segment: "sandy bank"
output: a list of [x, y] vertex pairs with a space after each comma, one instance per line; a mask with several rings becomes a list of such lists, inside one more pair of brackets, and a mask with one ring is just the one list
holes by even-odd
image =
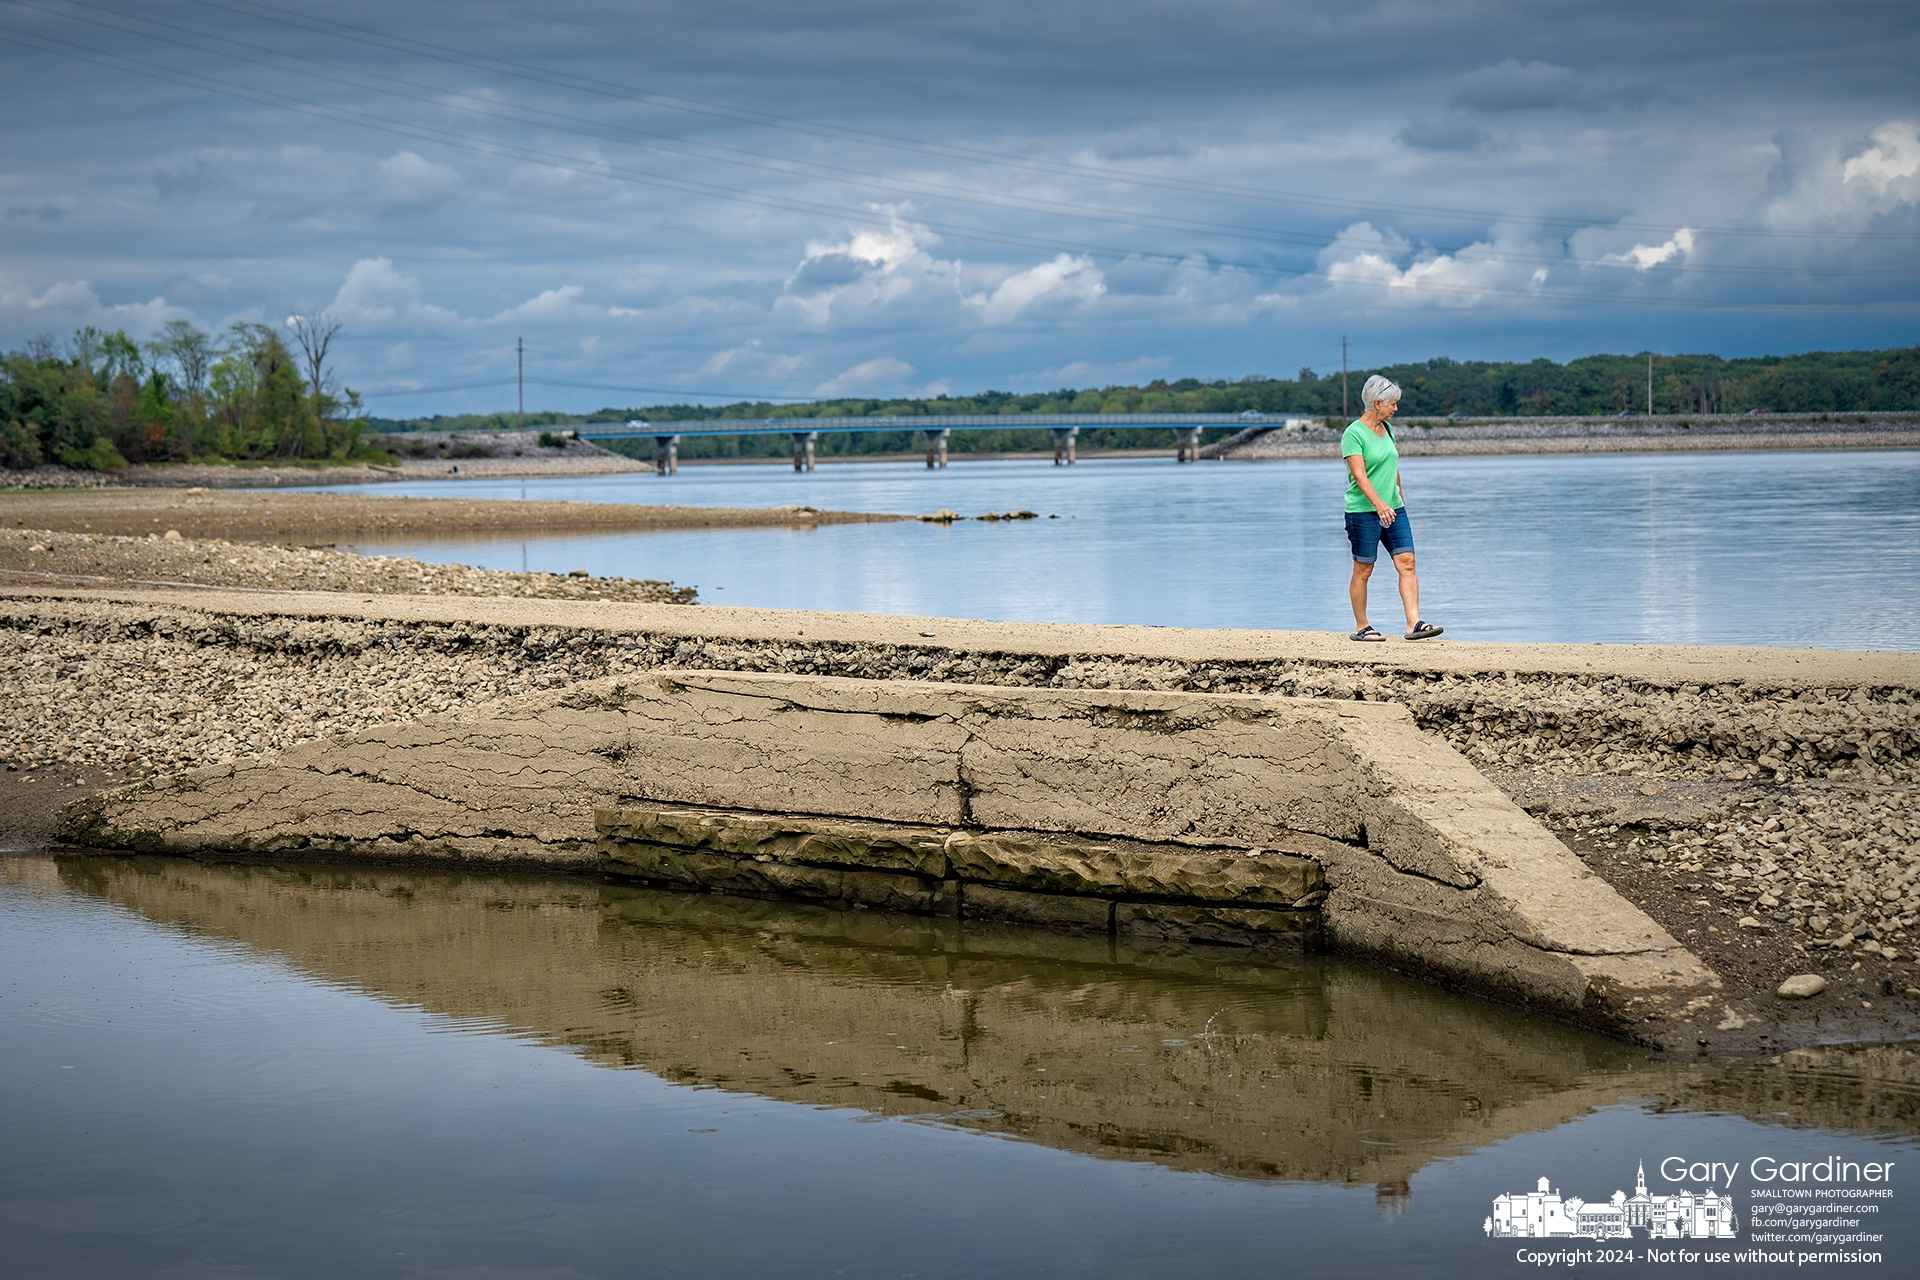
[[272, 493], [185, 489], [0, 492], [0, 528], [120, 535], [179, 532], [182, 536], [319, 543], [355, 538], [472, 533], [550, 534], [742, 527], [810, 527], [824, 524], [882, 522], [912, 518], [885, 514], [821, 511], [809, 507], [727, 508], [496, 499], [386, 497], [356, 494]]
[[577, 457], [473, 458], [454, 461], [441, 459], [403, 459], [396, 467], [371, 464], [301, 465], [269, 465], [179, 464], [127, 467], [110, 473], [113, 484], [131, 487], [174, 488], [262, 488], [349, 484], [375, 484], [402, 481], [558, 477], [654, 472], [653, 465], [602, 451], [597, 456]]
[[114, 487], [205, 488], [262, 488], [391, 482], [406, 480], [576, 476], [655, 472], [652, 464], [629, 458], [560, 432], [410, 433], [380, 436], [379, 446], [399, 460], [394, 465], [293, 460], [142, 464], [101, 472], [78, 471], [56, 465], [22, 470], [0, 469], [0, 490]]
[[657, 580], [590, 576], [584, 569], [565, 574], [500, 571], [393, 556], [369, 556], [326, 548], [305, 548], [149, 534], [143, 537], [0, 528], [0, 583], [15, 585], [118, 584], [239, 590], [344, 592], [367, 596], [394, 594], [539, 598], [685, 604], [695, 599], [698, 590]]
[[0, 470], [0, 491], [22, 489], [181, 488], [246, 489], [491, 478], [546, 478], [654, 472], [652, 465], [605, 452], [594, 458], [540, 457], [449, 461], [408, 459], [393, 467], [370, 464], [240, 464], [194, 463], [131, 466], [107, 472], [80, 471], [62, 467], [40, 467], [27, 470]]

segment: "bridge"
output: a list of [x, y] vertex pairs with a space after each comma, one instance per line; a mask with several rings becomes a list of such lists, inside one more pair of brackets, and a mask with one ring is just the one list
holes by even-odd
[[742, 436], [787, 434], [793, 438], [793, 470], [809, 472], [815, 470], [815, 448], [820, 434], [883, 431], [919, 431], [925, 439], [927, 468], [946, 467], [951, 433], [968, 430], [1046, 428], [1052, 433], [1055, 465], [1075, 465], [1077, 432], [1083, 427], [1173, 427], [1177, 440], [1177, 462], [1197, 461], [1202, 435], [1209, 426], [1233, 426], [1250, 435], [1277, 429], [1303, 430], [1316, 420], [1304, 417], [1263, 414], [1250, 410], [1236, 414], [1181, 414], [1173, 413], [966, 415], [893, 417], [773, 418], [758, 420], [684, 420], [655, 423], [633, 419], [618, 428], [571, 431], [577, 438], [594, 441], [651, 437], [655, 443], [655, 463], [660, 476], [676, 474], [680, 439], [692, 436]]

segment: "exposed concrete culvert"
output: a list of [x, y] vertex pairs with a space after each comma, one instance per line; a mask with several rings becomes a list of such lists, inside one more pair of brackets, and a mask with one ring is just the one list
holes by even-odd
[[[210, 769], [81, 802], [61, 822], [66, 839], [93, 846], [195, 855], [594, 865], [594, 808], [625, 801], [723, 807], [771, 820], [788, 813], [967, 831], [971, 848], [943, 847], [937, 875], [906, 873], [842, 853], [839, 862], [678, 850], [670, 871], [651, 841], [607, 831], [598, 849], [631, 871], [705, 885], [861, 901], [846, 879], [868, 869], [892, 873], [878, 903], [938, 912], [942, 884], [962, 883], [956, 915], [977, 899], [991, 916], [1113, 927], [1178, 933], [1181, 908], [1204, 911], [1213, 938], [1237, 910], [1249, 931], [1271, 910], [1233, 901], [1217, 862], [1232, 849], [1288, 903], [1319, 886], [1301, 877], [1300, 857], [1315, 862], [1329, 892], [1319, 911], [1333, 946], [1560, 1016], [1662, 1043], [1728, 1019], [1715, 974], [1585, 867], [1442, 742], [1417, 730], [1405, 708], [1377, 702], [1123, 691], [1078, 691], [692, 671], [618, 677], [307, 744], [271, 758]], [[1159, 867], [1124, 874], [1116, 861], [1030, 844], [987, 852], [1019, 831], [1159, 843]], [[1043, 873], [1068, 893], [1035, 893], [1030, 881]], [[1259, 863], [1254, 851], [1278, 847], [1295, 856]], [[1183, 857], [1201, 881], [1180, 885]]]
[[[7, 794], [39, 797], [47, 788], [164, 776], [298, 746], [330, 733], [412, 720], [607, 676], [702, 668], [1041, 687], [1268, 693], [1398, 703], [1554, 832], [1583, 862], [1707, 962], [1748, 1010], [1743, 1024], [1706, 1035], [1714, 1047], [1911, 1036], [1920, 1028], [1919, 976], [1913, 960], [1920, 851], [1914, 766], [1920, 661], [1915, 655], [1693, 647], [1441, 643], [1358, 655], [1336, 635], [1004, 624], [744, 609], [521, 600], [141, 590], [0, 590], [0, 672], [13, 692], [4, 716]], [[1786, 976], [1814, 969], [1829, 977], [1830, 991], [1805, 1002], [1781, 1002], [1771, 993]]]

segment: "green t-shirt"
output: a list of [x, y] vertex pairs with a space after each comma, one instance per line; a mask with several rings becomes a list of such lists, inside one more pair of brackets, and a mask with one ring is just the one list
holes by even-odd
[[[1403, 504], [1398, 483], [1398, 451], [1389, 426], [1385, 435], [1376, 435], [1365, 422], [1356, 420], [1345, 430], [1342, 440], [1342, 458], [1360, 455], [1368, 479], [1377, 495], [1393, 509], [1399, 509]], [[1349, 471], [1345, 508], [1348, 513], [1373, 511], [1374, 507], [1361, 490], [1356, 480]]]

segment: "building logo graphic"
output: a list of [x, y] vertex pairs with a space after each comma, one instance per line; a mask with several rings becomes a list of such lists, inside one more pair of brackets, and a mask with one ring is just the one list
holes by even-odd
[[1495, 1199], [1493, 1212], [1482, 1226], [1490, 1237], [1526, 1238], [1585, 1237], [1598, 1240], [1629, 1238], [1639, 1232], [1652, 1239], [1702, 1238], [1731, 1239], [1738, 1228], [1731, 1195], [1717, 1193], [1710, 1187], [1703, 1191], [1683, 1190], [1673, 1195], [1649, 1195], [1642, 1162], [1633, 1197], [1617, 1189], [1609, 1200], [1589, 1203], [1577, 1197], [1563, 1199], [1559, 1192], [1550, 1190], [1548, 1178], [1539, 1179], [1537, 1191], [1520, 1194], [1502, 1194]]

